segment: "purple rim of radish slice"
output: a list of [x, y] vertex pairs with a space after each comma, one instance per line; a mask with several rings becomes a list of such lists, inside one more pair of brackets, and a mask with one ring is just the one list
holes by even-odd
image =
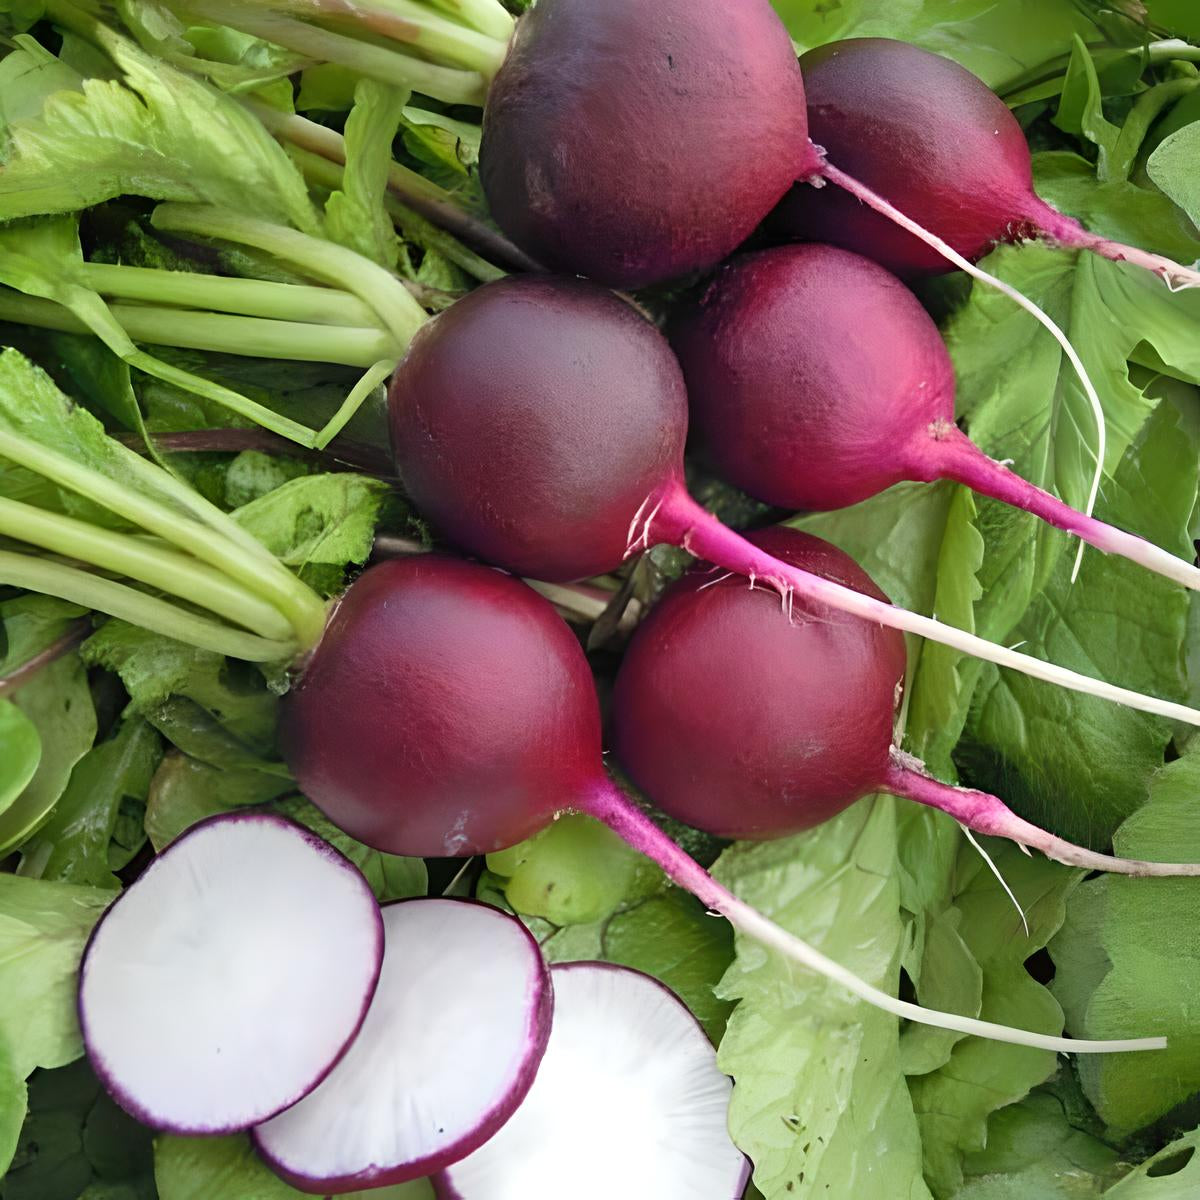
[[245, 1130], [294, 1104], [327, 1076], [353, 1041], [367, 1014], [382, 968], [384, 937], [382, 914], [367, 881], [351, 861], [304, 826], [274, 814], [252, 811], [216, 815], [194, 824], [167, 847], [104, 913], [84, 947], [76, 1005], [86, 1052], [98, 1077], [118, 1104], [145, 1125], [175, 1133], [214, 1135]]
[[[530, 1200], [553, 1195], [583, 1200], [739, 1200], [750, 1177], [750, 1164], [728, 1136], [727, 1113], [732, 1083], [717, 1067], [715, 1049], [697, 1020], [672, 990], [644, 973], [608, 962], [573, 962], [551, 967], [556, 997], [554, 1027], [538, 1076], [524, 1104], [488, 1144], [433, 1177], [438, 1200]], [[629, 1148], [641, 1138], [640, 1154]]]
[[320, 1195], [400, 1183], [426, 1176], [469, 1154], [491, 1138], [520, 1105], [532, 1085], [550, 1035], [553, 1004], [551, 976], [535, 940], [520, 921], [489, 905], [456, 898], [404, 900], [384, 907], [385, 944], [384, 965], [373, 1005], [354, 1044], [323, 1084], [290, 1109], [251, 1131], [256, 1151], [279, 1176], [298, 1189]]

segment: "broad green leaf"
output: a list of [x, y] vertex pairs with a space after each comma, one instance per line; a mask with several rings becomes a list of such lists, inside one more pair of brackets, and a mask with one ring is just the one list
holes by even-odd
[[8, 1170], [18, 1146], [22, 1126], [25, 1118], [27, 1103], [27, 1092], [24, 1078], [16, 1068], [13, 1053], [4, 1037], [0, 1034], [0, 1181]]
[[24, 1078], [35, 1067], [58, 1067], [77, 1058], [83, 1049], [75, 1009], [77, 974], [82, 950], [93, 925], [114, 897], [113, 891], [0, 874], [0, 997], [0, 1037], [7, 1038], [16, 1071]]
[[[1120, 821], [1144, 802], [1148, 780], [1161, 765], [1172, 730], [1166, 721], [985, 666], [957, 761], [977, 784], [997, 793], [1026, 817], [1075, 841], [1104, 845]], [[1070, 583], [1071, 555], [1061, 555], [1051, 578], [1007, 637], [1036, 656], [1149, 693], [1181, 700], [1187, 695], [1184, 652], [1189, 603], [1183, 589], [1120, 558], [1088, 552], [1077, 583]], [[1164, 400], [1106, 487], [1097, 515], [1188, 558], [1192, 556], [1189, 528], [1195, 503], [1200, 439]]]
[[[273, 1175], [258, 1159], [245, 1135], [217, 1138], [186, 1138], [162, 1135], [155, 1142], [155, 1174], [160, 1200], [215, 1200], [219, 1197], [240, 1200], [301, 1200], [305, 1195]], [[433, 1200], [434, 1194], [428, 1181], [420, 1180], [409, 1184], [344, 1194], [345, 1200]]]
[[362, 80], [356, 87], [354, 105], [345, 126], [346, 164], [341, 190], [333, 193], [326, 204], [326, 224], [331, 238], [389, 269], [396, 269], [399, 253], [399, 242], [393, 223], [384, 206], [392, 157], [392, 147], [408, 97], [407, 93], [372, 80]]
[[[33, 772], [18, 795], [0, 811], [0, 857], [30, 836], [46, 819], [66, 787], [73, 768], [94, 743], [97, 727], [96, 713], [83, 666], [76, 652], [45, 665], [10, 696], [11, 703], [36, 731], [39, 747]], [[0, 604], [0, 618], [7, 643], [0, 658], [0, 674], [22, 665], [66, 633], [82, 611], [70, 604], [40, 596], [24, 595]], [[15, 749], [27, 756], [30, 750], [27, 728]], [[20, 758], [14, 765], [20, 769]]]
[[[954, 902], [962, 917], [957, 932], [982, 971], [982, 1003], [978, 1015], [993, 1022], [1046, 1033], [1060, 1033], [1063, 1025], [1062, 1011], [1049, 991], [1026, 972], [1024, 961], [1044, 946], [1064, 921], [1066, 898], [1078, 881], [1078, 874], [1044, 859], [1026, 857], [1015, 845], [988, 840], [986, 849], [1023, 910], [1029, 933], [1010, 897], [972, 844], [960, 844]], [[1018, 1100], [1053, 1073], [1057, 1062], [1052, 1052], [998, 1043], [982, 1038], [960, 1038], [944, 1067], [909, 1080], [912, 1102], [920, 1124], [927, 1180], [936, 1197], [951, 1197], [962, 1182], [962, 1154], [981, 1150], [986, 1143], [988, 1118], [995, 1109]]]
[[1194, 122], [1167, 137], [1152, 153], [1147, 163], [1147, 170], [1154, 183], [1196, 222], [1200, 222], [1200, 122]]
[[349, 473], [298, 477], [234, 512], [237, 522], [314, 588], [329, 596], [343, 589], [346, 566], [365, 562], [373, 545], [377, 517], [387, 491], [386, 484]]
[[[915, 1200], [929, 1196], [921, 1174], [921, 1146], [911, 1100], [900, 1072], [897, 1020], [849, 996], [837, 987], [739, 936], [736, 959], [720, 986], [719, 995], [738, 1002], [720, 1047], [719, 1063], [735, 1080], [729, 1121], [735, 1141], [754, 1161], [756, 1186], [769, 1198], [886, 1196]], [[882, 798], [860, 802], [832, 821], [801, 836], [773, 843], [735, 845], [720, 858], [715, 874], [740, 897], [869, 982], [888, 990], [895, 989], [902, 936], [895, 858], [895, 800]]]
[[1082, 39], [1077, 34], [1073, 40], [1070, 60], [1054, 123], [1059, 128], [1073, 135], [1085, 137], [1098, 147], [1097, 177], [1103, 182], [1111, 177], [1111, 161], [1116, 150], [1120, 129], [1104, 117], [1102, 92], [1094, 61]]
[[[1200, 1090], [1200, 1031], [1196, 1027], [1194, 997], [1200, 986], [1200, 934], [1194, 917], [1197, 889], [1194, 880], [1141, 880], [1107, 876], [1083, 884], [1070, 902], [1071, 923], [1050, 946], [1058, 968], [1054, 988], [1067, 1010], [1072, 1036], [1101, 1037], [1164, 1034], [1170, 1041], [1166, 1051], [1080, 1059], [1079, 1072], [1086, 1094], [1115, 1135], [1120, 1136], [1149, 1124]], [[1163, 769], [1153, 782], [1148, 803], [1124, 822], [1113, 839], [1117, 854], [1142, 858], [1200, 862], [1200, 839], [1195, 806], [1200, 790], [1200, 752], [1196, 749]]]
[[9, 807], [22, 793], [36, 772], [41, 754], [41, 744], [36, 725], [10, 700], [0, 697], [0, 814]]
[[79, 91], [58, 92], [47, 99], [39, 116], [13, 121], [0, 179], [0, 219], [76, 211], [126, 193], [154, 199], [210, 203], [319, 234], [320, 222], [298, 169], [260, 122], [234, 99], [140, 50], [135, 44], [111, 34], [105, 38], [105, 48], [124, 74], [124, 82], [88, 79]]
[[1200, 15], [1189, 0], [1144, 0], [1147, 11], [1152, 20], [1167, 27], [1180, 36], [1195, 40], [1200, 40]]
[[[91, 749], [74, 768], [69, 783], [46, 824], [22, 848], [22, 873], [47, 879], [112, 889], [120, 886], [112, 871], [124, 865], [145, 839], [141, 820], [151, 780], [162, 754], [161, 738], [145, 721], [133, 717], [122, 724], [114, 736]], [[117, 826], [127, 805], [133, 811], [132, 829], [123, 833], [124, 842]]]
[[1105, 1194], [1110, 1200], [1193, 1200], [1200, 1188], [1200, 1130], [1195, 1130], [1176, 1139], [1140, 1164]]
[[82, 88], [82, 79], [79, 74], [43, 48], [28, 35], [20, 35], [15, 39], [19, 44], [19, 48], [6, 55], [0, 62], [0, 130], [6, 131], [13, 121], [34, 117], [40, 113], [47, 97], [57, 92]]
[[999, 1110], [989, 1121], [986, 1147], [964, 1159], [964, 1185], [955, 1195], [955, 1200], [1089, 1200], [1100, 1195], [1127, 1170], [1116, 1151], [1071, 1126], [1057, 1098], [1037, 1091], [1023, 1101]]

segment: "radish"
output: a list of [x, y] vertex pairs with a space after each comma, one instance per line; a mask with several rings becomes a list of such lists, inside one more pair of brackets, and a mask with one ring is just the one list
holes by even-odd
[[[1149, 863], [1115, 858], [1072, 845], [1024, 821], [992, 795], [939, 783], [893, 744], [893, 728], [905, 675], [906, 651], [902, 634], [805, 601], [782, 613], [777, 600], [732, 576], [693, 571], [672, 585], [634, 635], [618, 673], [613, 702], [613, 744], [618, 757], [634, 782], [670, 816], [724, 838], [765, 839], [793, 834], [826, 821], [865, 795], [884, 790], [945, 811], [973, 830], [1033, 847], [1055, 860], [1093, 870], [1148, 876], [1200, 876], [1200, 864]], [[885, 600], [884, 594], [854, 561], [829, 543], [811, 535], [780, 526], [754, 535], [755, 543], [793, 565]], [[710, 702], [719, 689], [723, 703]]]
[[742, 902], [694, 862], [620, 792], [603, 771], [599, 708], [588, 663], [574, 635], [546, 600], [511, 575], [460, 560], [431, 555], [383, 562], [364, 573], [343, 598], [298, 682], [283, 700], [279, 739], [287, 761], [304, 792], [340, 828], [377, 849], [408, 855], [461, 857], [492, 852], [520, 842], [567, 810], [584, 811], [603, 822], [741, 932], [826, 976], [883, 1010], [924, 1023], [1056, 1050], [1116, 1050], [1162, 1045], [1155, 1039], [1089, 1044], [1007, 1029], [900, 1001], [858, 979]]
[[440, 1200], [530, 1200], [553, 1197], [590, 1200], [653, 1196], [657, 1200], [734, 1200], [744, 1193], [750, 1165], [729, 1137], [726, 1121], [732, 1083], [718, 1068], [715, 1050], [691, 1013], [667, 987], [639, 972], [605, 963], [581, 962], [553, 966], [555, 1014], [546, 1054], [528, 1097], [509, 1122], [478, 1151], [446, 1169], [434, 1182]]
[[830, 510], [857, 503], [901, 481], [949, 478], [1028, 512], [1106, 552], [1119, 554], [1192, 589], [1200, 588], [1200, 570], [1150, 543], [1085, 515], [1024, 480], [979, 450], [955, 425], [953, 366], [936, 326], [913, 294], [893, 275], [867, 258], [829, 246], [809, 243], [748, 254], [726, 265], [697, 301], [675, 317], [671, 337], [687, 382], [691, 419], [709, 458], [722, 476], [764, 502], [789, 509]]
[[553, 997], [550, 975], [535, 941], [518, 920], [490, 906], [456, 899], [407, 900], [384, 907], [386, 946], [380, 982], [365, 1021], [350, 1049], [324, 1081], [299, 1103], [252, 1131], [254, 1145], [271, 1168], [294, 1187], [319, 1195], [393, 1185], [428, 1175], [478, 1149], [506, 1123], [528, 1093], [550, 1037]]
[[[944, 254], [918, 233], [920, 227], [937, 235], [967, 260], [980, 257], [997, 244], [1041, 236], [1058, 245], [1089, 250], [1116, 262], [1126, 261], [1156, 273], [1174, 289], [1200, 285], [1200, 271], [1160, 256], [1094, 235], [1038, 197], [1033, 188], [1030, 152], [1022, 130], [1005, 103], [972, 73], [951, 60], [909, 44], [886, 38], [855, 38], [814, 48], [800, 58], [808, 93], [808, 133], [837, 163], [820, 172], [853, 192], [797, 187], [783, 202], [775, 215], [778, 227], [792, 237], [833, 243], [866, 255], [904, 276], [937, 273], [948, 269]], [[897, 227], [888, 206], [875, 203], [880, 196], [903, 212], [910, 223]]]
[[84, 951], [77, 1003], [85, 1048], [97, 1074], [118, 1103], [144, 1124], [177, 1133], [218, 1134], [241, 1130], [269, 1118], [307, 1094], [331, 1071], [361, 1026], [380, 977], [384, 924], [368, 884], [353, 864], [305, 828], [270, 814], [245, 813], [214, 817], [196, 824], [159, 855], [103, 915]]
[[678, 545], [709, 561], [793, 595], [920, 635], [1047, 681], [1197, 724], [1200, 715], [1184, 706], [1149, 698], [1073, 673], [819, 578], [778, 560], [726, 528], [688, 495], [683, 482], [683, 453], [687, 427], [687, 399], [682, 371], [665, 338], [630, 306], [607, 290], [581, 280], [526, 275], [483, 285], [422, 327], [391, 382], [389, 398], [393, 451], [406, 488], [416, 506], [458, 546], [520, 575], [562, 582], [611, 571], [631, 554], [658, 541]]

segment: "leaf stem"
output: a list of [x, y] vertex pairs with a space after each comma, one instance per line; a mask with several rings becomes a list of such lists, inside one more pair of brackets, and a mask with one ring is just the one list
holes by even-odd
[[82, 265], [82, 282], [101, 294], [151, 304], [206, 310], [299, 323], [363, 328], [375, 324], [374, 312], [356, 297], [335, 288], [283, 283], [246, 278], [88, 262]]
[[335, 414], [317, 435], [314, 441], [315, 450], [324, 450], [331, 440], [337, 436], [373, 391], [391, 375], [397, 365], [395, 359], [384, 359], [372, 365], [356, 384]]
[[43, 669], [70, 653], [88, 637], [94, 627], [90, 617], [83, 617], [72, 624], [68, 631], [55, 641], [5, 675], [0, 677], [0, 698], [10, 695], [32, 679]]
[[137, 626], [215, 653], [256, 662], [287, 661], [295, 656], [297, 648], [294, 642], [273, 641], [235, 630], [127, 586], [75, 568], [35, 557], [0, 550], [0, 582], [44, 594], [56, 596], [82, 606], [126, 621]]
[[0, 496], [0, 533], [68, 558], [83, 561], [192, 602], [266, 638], [287, 641], [294, 635], [289, 623], [278, 609], [213, 567], [175, 549], [141, 541], [137, 537], [105, 529], [71, 517]]
[[155, 227], [166, 231], [196, 235], [252, 246], [293, 265], [314, 278], [349, 291], [366, 303], [396, 340], [391, 357], [395, 357], [407, 347], [412, 337], [429, 317], [395, 275], [353, 251], [296, 230], [212, 206], [168, 203], [157, 206], [150, 219]]

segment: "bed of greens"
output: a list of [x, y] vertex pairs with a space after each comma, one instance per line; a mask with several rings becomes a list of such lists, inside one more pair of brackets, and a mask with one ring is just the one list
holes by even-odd
[[[874, 986], [919, 1004], [1045, 1034], [1094, 1039], [1165, 1035], [1168, 1050], [1074, 1058], [897, 1021], [738, 934], [595, 819], [568, 815], [516, 847], [469, 859], [397, 857], [354, 841], [300, 793], [276, 742], [288, 657], [309, 645], [296, 631], [367, 564], [428, 549], [434, 534], [401, 491], [389, 450], [385, 382], [427, 316], [528, 263], [490, 224], [479, 178], [480, 113], [473, 85], [495, 38], [453, 44], [461, 70], [390, 85], [380, 46], [298, 43], [294, 19], [219, 0], [0, 0], [0, 1200], [286, 1200], [303, 1194], [268, 1171], [244, 1134], [199, 1139], [149, 1131], [114, 1104], [84, 1058], [75, 998], [80, 957], [99, 916], [166, 846], [206, 817], [261, 806], [309, 827], [357, 864], [380, 903], [420, 896], [474, 897], [518, 915], [552, 964], [594, 959], [636, 968], [669, 985], [704, 1027], [733, 1086], [729, 1130], [754, 1167], [746, 1196], [931, 1200], [1180, 1200], [1200, 1193], [1200, 944], [1195, 881], [1092, 875], [965, 831], [945, 814], [886, 795], [865, 799], [814, 830], [772, 842], [725, 842], [654, 816], [721, 885]], [[1200, 15], [1188, 0], [774, 0], [799, 50], [853, 35], [898, 38], [959, 61], [1004, 98], [1029, 138], [1038, 193], [1100, 234], [1191, 264], [1200, 258]], [[1194, 594], [1123, 559], [1088, 550], [1075, 576], [1076, 542], [1029, 515], [944, 481], [900, 484], [855, 506], [787, 521], [849, 552], [896, 604], [1082, 673], [1192, 707], [1200, 706], [1200, 607]], [[935, 643], [910, 640], [902, 744], [940, 779], [994, 792], [1026, 819], [1078, 844], [1136, 859], [1200, 862], [1200, 740], [1191, 727], [1013, 674]], [[1040, 305], [1069, 336], [1102, 400], [1108, 443], [1095, 516], [1193, 562], [1200, 518], [1200, 290], [1171, 291], [1157, 278], [1086, 253], [1032, 243], [998, 248], [982, 265]], [[1005, 296], [954, 273], [918, 287], [954, 359], [958, 419], [984, 453], [1080, 508], [1091, 490], [1097, 429], [1079, 377], [1054, 339]], [[111, 552], [113, 576], [128, 575], [136, 543], [112, 496], [171, 510], [173, 499], [130, 470], [116, 442], [191, 487], [298, 576], [291, 626], [236, 586], [206, 606], [241, 621], [236, 634], [203, 615], [206, 579], [164, 566], [150, 589], [103, 593], [126, 620], [95, 615], [106, 578], [69, 599], [40, 595], [20, 536], [37, 508], [63, 562]], [[682, 550], [659, 547], [584, 585], [538, 585], [578, 634], [606, 703], [633, 627], [690, 561]], [[688, 463], [691, 493], [735, 529], [779, 516]], [[658, 317], [693, 281], [638, 292], [644, 310]], [[430, 1200], [433, 1186], [421, 1180], [353, 1195]]]

